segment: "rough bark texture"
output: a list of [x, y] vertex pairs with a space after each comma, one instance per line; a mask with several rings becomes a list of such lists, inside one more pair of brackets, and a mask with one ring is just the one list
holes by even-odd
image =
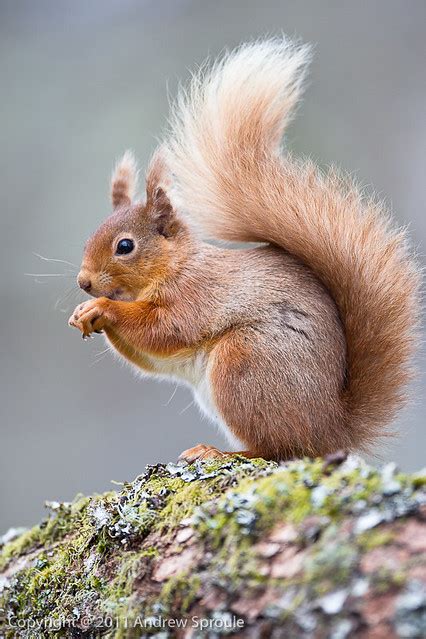
[[13, 531], [6, 535], [0, 555], [0, 637], [14, 637], [180, 637], [185, 638], [229, 636], [250, 637], [341, 639], [357, 637], [382, 638], [426, 636], [426, 476], [399, 474], [391, 464], [379, 471], [352, 457], [344, 461], [304, 460], [282, 464], [237, 458], [231, 461], [204, 462], [189, 466], [172, 464], [151, 466], [132, 482], [123, 484], [120, 491], [87, 497], [78, 496], [73, 503], [49, 503], [50, 514], [39, 526], [15, 536]]

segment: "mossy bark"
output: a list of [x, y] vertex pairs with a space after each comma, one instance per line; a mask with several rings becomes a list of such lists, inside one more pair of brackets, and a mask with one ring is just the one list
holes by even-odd
[[41, 524], [4, 543], [0, 555], [0, 637], [54, 637], [216, 637], [220, 636], [292, 638], [426, 637], [426, 505], [425, 476], [399, 474], [391, 464], [379, 471], [352, 457], [344, 461], [302, 460], [283, 464], [238, 458], [228, 461], [148, 466], [145, 473], [115, 492], [75, 499], [73, 503], [49, 503], [50, 514]]

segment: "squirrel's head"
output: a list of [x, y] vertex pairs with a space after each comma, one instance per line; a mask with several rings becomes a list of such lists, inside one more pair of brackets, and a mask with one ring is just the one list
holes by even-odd
[[90, 238], [86, 244], [81, 268], [77, 279], [80, 287], [94, 297], [105, 296], [111, 299], [134, 300], [150, 287], [156, 287], [171, 276], [171, 271], [181, 260], [190, 241], [190, 235], [186, 226], [176, 214], [164, 188], [164, 163], [159, 152], [154, 157], [148, 171], [146, 184], [147, 194], [145, 203], [133, 202], [133, 198], [137, 179], [137, 168], [132, 154], [127, 151], [114, 170], [111, 183], [111, 197], [114, 211]]

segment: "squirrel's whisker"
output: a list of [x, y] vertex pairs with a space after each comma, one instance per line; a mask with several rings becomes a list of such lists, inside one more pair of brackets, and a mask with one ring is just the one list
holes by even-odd
[[90, 367], [92, 367], [97, 364], [102, 360], [105, 358], [108, 353], [108, 352], [112, 351], [112, 348], [111, 347], [107, 347], [106, 349], [97, 353], [94, 359], [90, 365]]
[[78, 295], [77, 294], [81, 292], [79, 288], [76, 286], [72, 286], [74, 287], [69, 288], [64, 294], [59, 297], [55, 303], [54, 308], [55, 310], [59, 310], [58, 309], [62, 312], [66, 312], [70, 308], [63, 308], [59, 309], [60, 304], [61, 305], [65, 302], [70, 300], [73, 296], [74, 298]]
[[195, 401], [193, 400], [179, 412], [179, 415], [181, 415], [185, 413], [189, 408], [194, 405]]
[[178, 384], [176, 384], [174, 389], [169, 399], [168, 400], [164, 405], [164, 406], [168, 406], [171, 402], [175, 396], [178, 388]]
[[23, 273], [27, 276], [34, 277], [63, 277], [74, 278], [75, 276], [74, 274], [64, 273], [52, 273], [54, 274], [48, 273], [43, 274], [37, 273]]
[[44, 261], [51, 262], [61, 263], [72, 267], [76, 269], [77, 271], [78, 267], [78, 266], [73, 263], [69, 262], [69, 261], [56, 258], [48, 258], [39, 254], [33, 251], [33, 255], [38, 258]]

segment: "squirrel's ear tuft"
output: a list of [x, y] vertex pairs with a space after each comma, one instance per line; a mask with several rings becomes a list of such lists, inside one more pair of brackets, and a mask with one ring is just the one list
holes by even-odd
[[136, 161], [132, 152], [128, 150], [124, 154], [120, 161], [117, 163], [112, 175], [111, 182], [111, 196], [112, 204], [114, 209], [123, 205], [130, 205], [134, 196], [136, 187], [138, 170]]

